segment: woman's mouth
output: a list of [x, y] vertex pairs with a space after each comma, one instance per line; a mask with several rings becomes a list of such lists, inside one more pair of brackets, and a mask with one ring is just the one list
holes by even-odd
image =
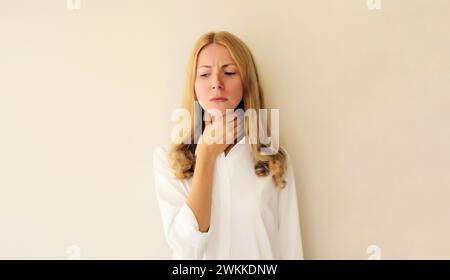
[[228, 100], [227, 98], [221, 97], [214, 97], [216, 98], [212, 98], [208, 101], [213, 102], [224, 102]]

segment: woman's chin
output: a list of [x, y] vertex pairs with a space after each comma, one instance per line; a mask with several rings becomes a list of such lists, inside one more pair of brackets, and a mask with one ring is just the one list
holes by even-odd
[[221, 114], [224, 115], [227, 113], [227, 109], [229, 110], [233, 110], [233, 108], [228, 108], [227, 106], [215, 105], [214, 105], [209, 107], [208, 106], [207, 110], [215, 110], [220, 111]]

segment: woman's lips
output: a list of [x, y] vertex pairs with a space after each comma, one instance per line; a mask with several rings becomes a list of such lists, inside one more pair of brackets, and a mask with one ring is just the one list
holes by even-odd
[[219, 97], [215, 97], [217, 98], [212, 98], [208, 101], [213, 102], [222, 102], [227, 101], [227, 98]]

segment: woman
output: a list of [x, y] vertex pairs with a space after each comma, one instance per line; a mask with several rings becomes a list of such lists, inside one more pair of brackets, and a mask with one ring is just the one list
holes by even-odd
[[[157, 147], [154, 153], [155, 187], [166, 238], [175, 259], [303, 259], [303, 254], [295, 184], [292, 165], [286, 151], [282, 148], [271, 154], [260, 152], [265, 146], [258, 140], [250, 142], [249, 118], [245, 118], [245, 126], [242, 118], [231, 119], [236, 116], [232, 109], [258, 110], [265, 108], [263, 93], [259, 81], [256, 66], [249, 48], [237, 37], [227, 32], [210, 32], [200, 37], [196, 43], [189, 62], [183, 106], [193, 117], [196, 104], [200, 104], [204, 122], [191, 118], [190, 122], [191, 132], [188, 141]], [[217, 140], [230, 135], [234, 138], [233, 142]], [[202, 132], [197, 139], [193, 132], [200, 127]]]

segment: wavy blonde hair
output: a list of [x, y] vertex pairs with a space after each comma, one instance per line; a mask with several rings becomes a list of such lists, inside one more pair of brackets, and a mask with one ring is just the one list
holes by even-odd
[[[214, 43], [222, 45], [226, 47], [237, 64], [241, 77], [243, 85], [243, 102], [244, 112], [248, 109], [255, 109], [258, 123], [261, 121], [259, 115], [259, 109], [266, 108], [262, 89], [260, 83], [254, 59], [248, 47], [238, 37], [228, 32], [222, 31], [220, 32], [209, 32], [201, 36], [195, 44], [188, 63], [187, 73], [184, 93], [181, 107], [189, 111], [191, 116], [194, 116], [194, 106], [196, 99], [195, 91], [194, 87], [197, 67], [197, 61], [199, 54], [204, 47], [210, 44]], [[271, 175], [275, 186], [278, 190], [284, 189], [286, 182], [284, 178], [287, 168], [287, 154], [281, 147], [276, 154], [270, 155], [265, 155], [260, 153], [261, 147], [266, 147], [266, 145], [260, 143], [259, 137], [257, 137], [257, 143], [251, 144], [251, 152], [255, 162], [254, 171], [257, 176], [266, 176]], [[197, 126], [202, 124], [195, 124], [195, 118], [191, 118], [191, 126], [190, 141], [171, 145], [169, 155], [170, 165], [174, 172], [177, 179], [187, 179], [193, 177], [195, 166], [195, 150], [196, 146], [194, 139], [194, 131]], [[249, 119], [245, 117], [245, 136], [249, 140]], [[269, 124], [266, 131], [270, 134], [271, 128]]]

